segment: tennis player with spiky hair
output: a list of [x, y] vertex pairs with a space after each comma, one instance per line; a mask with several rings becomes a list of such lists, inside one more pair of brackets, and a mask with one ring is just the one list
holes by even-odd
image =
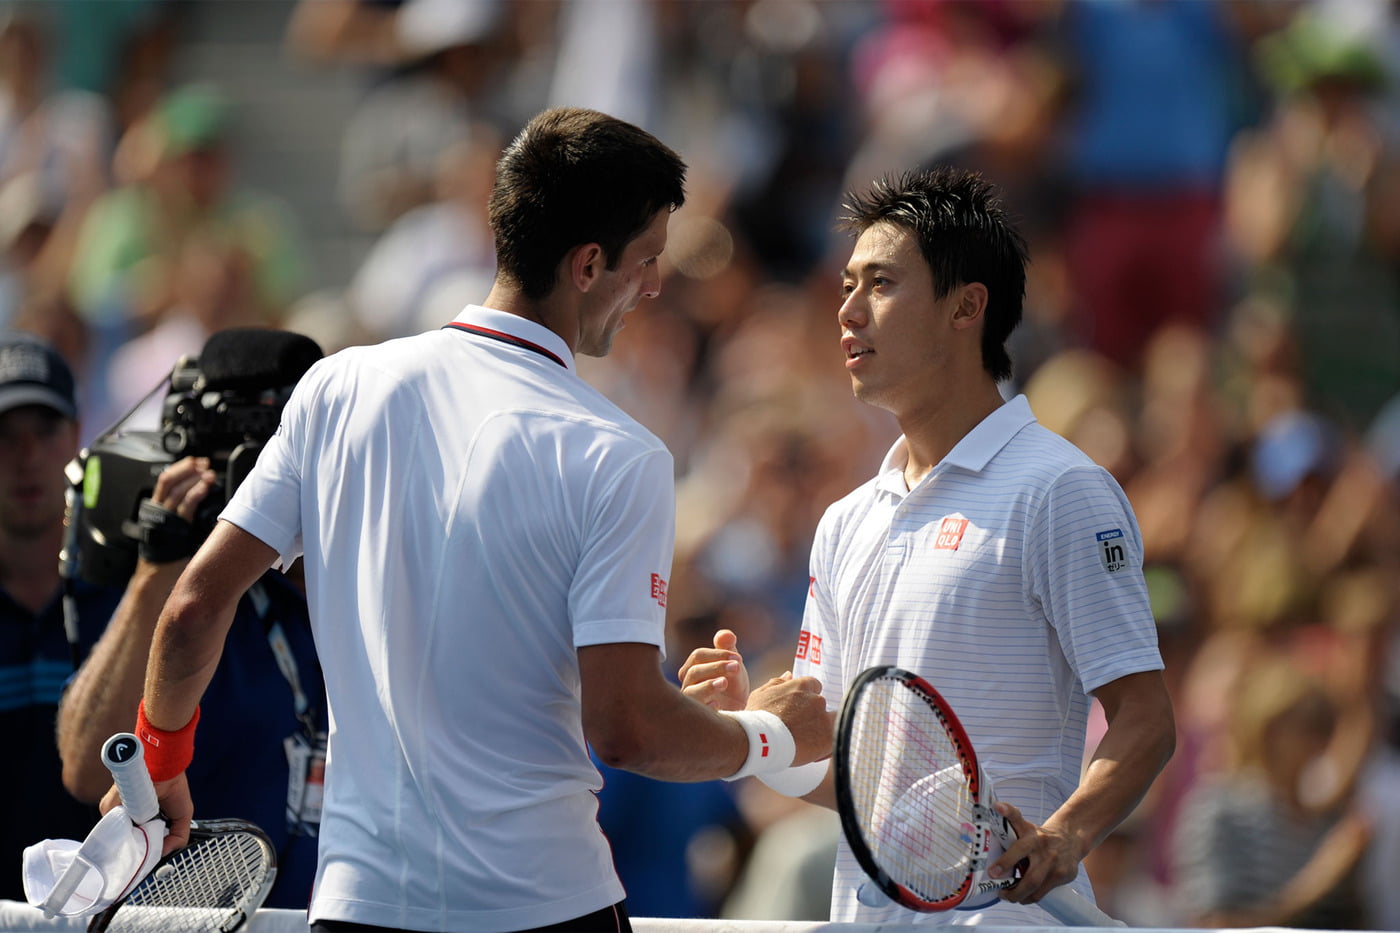
[[[898, 665], [927, 679], [957, 711], [1019, 838], [990, 869], [995, 878], [1022, 862], [1022, 878], [977, 920], [989, 924], [1055, 924], [1034, 902], [1064, 883], [1093, 896], [1080, 862], [1138, 803], [1174, 750], [1175, 729], [1143, 573], [1140, 531], [1128, 501], [1113, 476], [1069, 443], [1037, 423], [1024, 396], [1004, 400], [999, 385], [1012, 374], [1005, 342], [1021, 318], [1027, 249], [988, 184], [976, 175], [942, 168], [887, 177], [848, 199], [846, 226], [857, 238], [841, 279], [840, 338], [855, 397], [894, 414], [903, 432], [872, 479], [830, 507], [819, 524], [812, 550], [809, 593], [793, 671], [820, 678], [829, 709], [839, 709], [846, 686], [871, 665]], [[743, 706], [745, 681], [732, 633], [722, 632], [713, 647], [694, 651], [681, 672], [689, 694], [716, 707]], [[866, 878], [843, 839], [833, 885], [832, 920], [868, 923], [969, 921], [967, 913], [916, 913], [887, 902], [870, 905], [857, 897]], [[786, 793], [834, 806], [830, 774], [821, 763], [765, 779]], [[1101, 702], [1109, 727], [1080, 779], [1091, 695]]]
[[304, 555], [307, 595], [331, 718], [312, 930], [628, 931], [623, 891], [597, 820], [599, 777], [587, 746], [607, 765], [670, 781], [698, 781], [774, 770], [830, 755], [832, 722], [815, 678], [776, 678], [753, 692], [751, 708], [724, 716], [684, 696], [661, 672], [665, 612], [674, 530], [673, 460], [661, 442], [577, 376], [575, 354], [605, 356], [626, 315], [657, 292], [670, 215], [683, 201], [684, 164], [674, 152], [639, 128], [591, 110], [549, 110], [531, 120], [502, 156], [488, 210], [499, 259], [496, 279], [482, 306], [468, 306], [440, 330], [334, 354], [310, 369], [287, 404], [278, 431], [182, 576], [157, 623], [136, 730], [177, 843], [193, 811], [185, 780], [199, 700], [219, 655], [237, 597], [274, 561]]

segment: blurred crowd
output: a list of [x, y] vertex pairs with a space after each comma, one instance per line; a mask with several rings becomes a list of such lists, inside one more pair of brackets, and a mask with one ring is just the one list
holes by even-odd
[[[1001, 188], [1032, 249], [1025, 322], [1011, 343], [1017, 371], [1005, 391], [1026, 393], [1039, 420], [1081, 446], [1123, 484], [1142, 524], [1148, 577], [1180, 730], [1177, 755], [1138, 811], [1089, 861], [1101, 905], [1133, 924], [1400, 929], [1400, 417], [1400, 6], [1383, 0], [288, 0], [282, 52], [311, 68], [354, 72], [363, 90], [334, 150], [338, 220], [372, 241], [349, 280], [313, 293], [306, 225], [280, 198], [240, 180], [230, 89], [173, 78], [191, 0], [54, 0], [0, 4], [0, 326], [46, 336], [78, 372], [88, 440], [138, 406], [211, 331], [246, 324], [301, 330], [331, 351], [436, 327], [486, 293], [494, 268], [484, 206], [496, 153], [530, 115], [551, 104], [592, 106], [648, 127], [689, 161], [688, 203], [673, 217], [662, 296], [630, 317], [609, 358], [580, 360], [581, 373], [671, 446], [678, 471], [678, 537], [671, 589], [669, 665], [729, 627], [759, 678], [789, 665], [805, 600], [809, 538], [825, 506], [869, 477], [896, 435], [892, 419], [853, 400], [838, 341], [839, 274], [850, 244], [832, 231], [843, 193], [887, 171], [945, 163], [978, 169]], [[755, 787], [662, 785], [611, 772], [600, 805], [635, 915], [825, 919], [835, 816]], [[1273, 912], [1237, 909], [1240, 893], [1274, 886]]]

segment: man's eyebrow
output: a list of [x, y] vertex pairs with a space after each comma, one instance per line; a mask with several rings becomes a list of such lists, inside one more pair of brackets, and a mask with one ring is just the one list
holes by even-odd
[[[898, 270], [898, 265], [887, 261], [875, 260], [858, 265], [857, 269], [862, 272], [869, 273], [890, 270]], [[841, 272], [842, 278], [847, 278], [854, 277], [855, 272], [849, 264]]]

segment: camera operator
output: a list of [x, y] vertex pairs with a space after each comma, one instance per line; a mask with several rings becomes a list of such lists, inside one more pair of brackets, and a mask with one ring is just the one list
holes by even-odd
[[[278, 875], [266, 906], [305, 909], [314, 879], [326, 726], [324, 686], [315, 651], [298, 561], [287, 573], [269, 569], [240, 599], [231, 635], [202, 711], [200, 766], [190, 769], [189, 779], [200, 795], [201, 818], [235, 817], [252, 821], [267, 831], [278, 851]], [[64, 694], [58, 713], [58, 739], [65, 787], [79, 800], [97, 802], [111, 785], [110, 775], [100, 761], [100, 747], [111, 734], [129, 730], [131, 713], [142, 696], [147, 658], [159, 613], [184, 568], [213, 523], [213, 513], [231, 491], [219, 485], [223, 475], [208, 456], [185, 456], [161, 470], [149, 499], [141, 502], [139, 556], [121, 601], [108, 626]]]

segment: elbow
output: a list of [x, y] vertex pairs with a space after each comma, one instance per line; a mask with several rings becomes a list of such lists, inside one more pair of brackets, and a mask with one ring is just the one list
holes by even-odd
[[97, 804], [111, 785], [110, 776], [89, 767], [78, 765], [65, 755], [62, 765], [61, 781], [66, 791], [76, 800], [85, 804]]
[[590, 731], [589, 743], [597, 759], [609, 768], [631, 771], [645, 770], [647, 763], [648, 744], [636, 729], [614, 727]]

